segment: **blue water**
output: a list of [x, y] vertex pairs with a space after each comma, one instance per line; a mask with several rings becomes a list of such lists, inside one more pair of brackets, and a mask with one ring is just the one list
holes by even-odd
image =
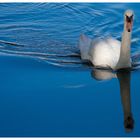
[[[0, 89], [0, 137], [32, 137], [36, 136], [55, 137], [77, 137], [114, 136], [118, 137], [123, 136], [140, 136], [140, 88], [139, 84], [140, 80], [140, 72], [139, 68], [140, 60], [140, 16], [140, 3], [99, 3], [13, 3], [1, 3], [0, 6]], [[78, 47], [79, 34], [84, 33], [92, 38], [99, 37], [103, 38], [108, 36], [112, 36], [120, 40], [123, 27], [123, 14], [126, 9], [132, 9], [135, 13], [134, 25], [133, 29], [131, 51], [133, 63], [133, 67], [132, 71], [125, 71], [116, 73], [105, 70], [96, 70], [88, 63], [81, 60]]]

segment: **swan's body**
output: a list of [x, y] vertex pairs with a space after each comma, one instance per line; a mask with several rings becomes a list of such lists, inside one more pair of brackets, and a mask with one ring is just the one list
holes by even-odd
[[81, 35], [80, 40], [80, 45], [79, 43], [81, 54], [81, 58], [85, 60], [90, 60], [95, 67], [99, 67], [110, 68], [114, 69], [117, 64], [119, 59], [120, 53], [121, 42], [113, 38], [101, 39], [96, 39], [92, 40], [88, 38], [84, 35]]
[[131, 19], [133, 18], [133, 12], [129, 10], [128, 9], [125, 13], [125, 18], [124, 31], [122, 37], [122, 42], [119, 41], [113, 38], [99, 39], [95, 39], [93, 40], [85, 36], [84, 34], [80, 36], [79, 46], [81, 55], [81, 57], [83, 60], [87, 60], [91, 61], [94, 66], [97, 67], [101, 67], [115, 69], [113, 70], [124, 68], [130, 68], [131, 66], [130, 50], [131, 36], [132, 23]]

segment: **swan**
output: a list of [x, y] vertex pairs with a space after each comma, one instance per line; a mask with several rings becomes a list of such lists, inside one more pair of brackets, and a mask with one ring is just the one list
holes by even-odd
[[126, 10], [124, 14], [124, 27], [122, 36], [122, 40], [120, 43], [120, 41], [113, 38], [112, 37], [103, 39], [93, 39], [93, 40], [89, 38], [83, 34], [80, 36], [79, 43], [79, 47], [81, 55], [81, 59], [85, 60], [89, 60], [95, 67], [100, 68], [110, 68], [114, 70], [116, 70], [126, 68], [131, 68], [131, 60], [130, 53], [131, 37], [133, 22], [133, 18], [134, 12], [131, 10]]

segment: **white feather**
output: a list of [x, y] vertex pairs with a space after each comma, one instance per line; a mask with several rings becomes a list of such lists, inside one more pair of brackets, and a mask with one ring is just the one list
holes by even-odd
[[120, 53], [121, 42], [113, 38], [109, 38], [102, 40], [104, 39], [96, 39], [92, 40], [84, 35], [81, 35], [79, 43], [80, 53], [81, 51], [81, 57], [83, 60], [87, 60], [91, 61], [94, 66], [99, 67], [109, 67], [113, 69], [114, 69], [117, 64], [119, 59]]
[[81, 55], [81, 58], [84, 60], [89, 60], [89, 54], [88, 56], [89, 51], [89, 47], [90, 47], [92, 40], [83, 34], [80, 36], [79, 45], [79, 47]]

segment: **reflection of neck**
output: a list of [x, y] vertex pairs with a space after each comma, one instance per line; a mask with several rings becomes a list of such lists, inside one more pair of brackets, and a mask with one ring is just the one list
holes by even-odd
[[131, 32], [128, 32], [126, 29], [126, 23], [124, 26], [124, 32], [123, 32], [121, 45], [120, 54], [119, 60], [117, 64], [116, 69], [127, 68], [131, 67], [130, 55], [130, 51], [131, 37]]
[[[132, 118], [132, 120], [133, 120], [131, 111], [131, 107], [130, 94], [130, 71], [124, 71], [126, 70], [119, 72], [118, 71], [117, 75], [120, 85], [120, 89], [122, 104], [123, 105], [124, 119], [125, 121], [129, 119], [127, 118]], [[133, 124], [133, 123], [132, 121], [132, 126]]]

